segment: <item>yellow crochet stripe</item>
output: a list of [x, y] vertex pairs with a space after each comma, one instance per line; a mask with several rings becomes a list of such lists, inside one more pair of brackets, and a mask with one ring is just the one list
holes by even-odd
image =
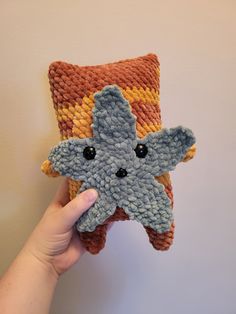
[[[92, 93], [88, 96], [84, 96], [81, 105], [77, 104], [73, 105], [68, 103], [68, 108], [60, 108], [56, 111], [58, 122], [64, 122], [73, 121], [73, 127], [72, 132], [73, 136], [81, 138], [92, 137], [92, 131], [91, 127], [92, 119], [92, 109], [94, 105], [94, 97]], [[132, 89], [128, 87], [125, 89], [121, 89], [124, 96], [129, 102], [132, 106], [133, 101], [142, 101], [142, 102], [154, 105], [159, 105], [159, 95], [154, 89], [146, 88], [147, 89], [134, 87]], [[139, 137], [145, 136], [148, 132], [160, 130], [161, 126], [157, 124], [142, 124], [137, 123], [137, 132]], [[67, 139], [67, 135], [63, 135], [61, 140]]]
[[46, 160], [46, 162], [45, 160], [41, 166], [41, 171], [45, 174], [50, 177], [55, 177], [60, 176], [60, 174], [54, 170], [50, 161], [48, 160]]
[[145, 89], [141, 87], [140, 88], [134, 87], [132, 89], [129, 87], [125, 88], [127, 89], [121, 89], [124, 96], [131, 104], [135, 101], [141, 101], [155, 105], [159, 105], [160, 99], [159, 94], [153, 89], [147, 88]]
[[196, 152], [196, 145], [194, 144], [187, 152], [183, 160], [181, 161], [186, 162], [190, 160], [195, 156]]

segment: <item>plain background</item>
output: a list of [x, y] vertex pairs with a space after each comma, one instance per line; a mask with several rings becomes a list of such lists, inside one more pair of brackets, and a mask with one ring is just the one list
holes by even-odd
[[50, 147], [58, 142], [59, 136], [48, 85], [47, 72], [49, 63], [56, 60], [62, 60], [83, 65], [91, 65], [140, 56], [150, 52], [158, 53], [161, 63], [161, 101], [163, 122], [166, 127], [173, 127], [182, 124], [193, 129], [197, 138], [198, 153], [195, 159], [179, 166], [172, 174], [175, 196], [176, 233], [174, 246], [166, 253], [153, 250], [141, 225], [134, 222], [116, 223], [110, 232], [105, 249], [97, 256], [86, 254], [76, 266], [62, 277], [56, 291], [51, 313], [56, 314], [133, 314], [153, 313], [166, 314], [236, 314], [236, 239], [235, 174], [236, 60], [236, 0], [201, 0], [195, 1], [147, 0], [93, 1], [89, 0], [13, 1], [1, 0], [0, 5], [0, 76], [1, 180], [0, 243], [0, 273], [4, 271], [19, 250], [46, 208], [61, 179], [50, 179], [40, 173], [40, 165], [47, 157]]

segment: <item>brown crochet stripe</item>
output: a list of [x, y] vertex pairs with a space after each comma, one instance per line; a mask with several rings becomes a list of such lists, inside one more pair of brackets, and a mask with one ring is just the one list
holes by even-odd
[[159, 90], [159, 78], [158, 74], [159, 70], [159, 62], [156, 55], [152, 54], [148, 54], [147, 56], [141, 57], [134, 59], [128, 59], [113, 63], [109, 63], [104, 65], [90, 66], [80, 66], [58, 61], [51, 64], [49, 68], [49, 80], [51, 88], [52, 96], [54, 102], [55, 110], [60, 105], [68, 102], [72, 104], [76, 102], [80, 104], [83, 97], [100, 90], [107, 85], [116, 84], [122, 88], [133, 87], [133, 86], [152, 89]]
[[148, 124], [148, 125], [157, 124], [161, 125], [161, 118], [160, 107], [152, 104], [146, 103], [145, 103], [142, 101], [134, 101], [132, 104], [132, 112], [137, 118], [137, 123], [140, 123], [141, 125]]

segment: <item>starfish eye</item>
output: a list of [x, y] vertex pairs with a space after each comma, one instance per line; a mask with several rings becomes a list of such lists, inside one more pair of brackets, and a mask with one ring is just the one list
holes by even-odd
[[94, 147], [87, 146], [83, 151], [83, 155], [85, 159], [90, 160], [94, 159], [96, 154], [96, 151]]
[[145, 158], [146, 154], [147, 156], [148, 150], [148, 149], [146, 145], [144, 144], [137, 144], [136, 148], [134, 149], [137, 157], [140, 158]]

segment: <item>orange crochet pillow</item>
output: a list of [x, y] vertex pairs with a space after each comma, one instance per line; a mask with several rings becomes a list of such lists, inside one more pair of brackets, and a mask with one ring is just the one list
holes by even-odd
[[[158, 131], [162, 129], [159, 95], [160, 91], [159, 76], [159, 60], [155, 54], [148, 54], [148, 55], [132, 59], [128, 59], [108, 64], [92, 66], [80, 66], [58, 61], [51, 64], [49, 68], [49, 79], [53, 101], [61, 137], [61, 140], [66, 140], [70, 138], [89, 138], [93, 137], [91, 124], [92, 124], [92, 110], [94, 106], [94, 94], [102, 90], [105, 86], [114, 84], [119, 87], [125, 99], [129, 102], [132, 113], [137, 117], [136, 126], [137, 136], [141, 138], [145, 137], [148, 133]], [[111, 222], [121, 220], [129, 220], [129, 218], [122, 208], [117, 208], [115, 213], [93, 231], [78, 232], [80, 239], [88, 251], [94, 254], [98, 253], [105, 245], [107, 228]], [[174, 235], [174, 223], [172, 223], [170, 230], [163, 233], [158, 233], [149, 227], [145, 227], [147, 233], [150, 241], [154, 248], [158, 250], [167, 250], [172, 243]], [[155, 179], [164, 186], [165, 191], [173, 207], [173, 199], [172, 188], [169, 173], [165, 173]], [[69, 179], [69, 190], [70, 198], [73, 199], [79, 191], [82, 182]], [[42, 171], [50, 176], [55, 176], [60, 175], [53, 168], [49, 160], [46, 160], [42, 166]], [[182, 161], [187, 161], [193, 157], [195, 153], [195, 146], [192, 146]]]

